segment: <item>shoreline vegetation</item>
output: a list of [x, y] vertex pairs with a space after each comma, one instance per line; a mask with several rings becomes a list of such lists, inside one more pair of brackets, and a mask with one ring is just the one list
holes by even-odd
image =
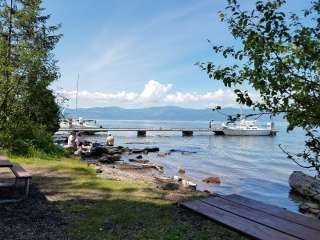
[[[0, 239], [11, 235], [13, 239], [19, 239], [19, 235], [26, 239], [34, 239], [35, 235], [39, 239], [158, 239], [160, 235], [162, 239], [245, 239], [247, 238], [237, 233], [178, 206], [177, 202], [182, 199], [200, 197], [205, 193], [194, 192], [186, 194], [177, 190], [162, 190], [156, 187], [147, 179], [107, 179], [101, 175], [97, 176], [96, 170], [90, 165], [82, 161], [77, 157], [63, 157], [43, 156], [24, 157], [9, 155], [11, 161], [23, 165], [33, 176], [31, 190], [29, 199], [19, 203], [6, 205], [0, 210], [1, 214], [0, 224], [1, 228]], [[23, 209], [17, 213], [16, 208]]]

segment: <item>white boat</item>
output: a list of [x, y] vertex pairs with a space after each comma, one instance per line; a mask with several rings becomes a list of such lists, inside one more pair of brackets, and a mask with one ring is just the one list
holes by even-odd
[[[98, 126], [96, 120], [84, 119], [83, 117], [79, 117], [78, 119], [71, 117], [67, 119], [65, 118], [60, 120], [60, 129], [76, 129], [83, 128], [85, 129], [102, 128], [102, 125]], [[77, 111], [78, 113], [78, 98], [79, 80], [80, 76], [78, 73], [78, 76], [76, 84], [76, 93], [75, 112], [75, 116], [78, 116]], [[62, 114], [62, 116], [65, 110], [66, 109], [63, 109]]]
[[102, 126], [98, 126], [96, 120], [84, 119], [83, 120], [80, 116], [79, 120], [73, 119], [65, 119], [60, 122], [60, 129], [77, 129], [82, 128], [86, 129], [95, 128], [99, 128]]
[[256, 122], [256, 121], [242, 119], [239, 124], [234, 123], [236, 122], [223, 123], [222, 126], [222, 130], [224, 135], [233, 136], [269, 136], [274, 135], [276, 131], [275, 131], [273, 123], [268, 123], [266, 127], [259, 127]]

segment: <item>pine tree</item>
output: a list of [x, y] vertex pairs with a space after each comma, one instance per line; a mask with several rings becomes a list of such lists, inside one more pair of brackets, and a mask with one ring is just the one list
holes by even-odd
[[41, 6], [41, 0], [17, 0], [8, 2], [5, 0], [0, 0], [0, 97], [0, 145], [4, 148], [19, 148], [15, 142], [28, 146], [37, 147], [43, 147], [44, 144], [38, 144], [43, 141], [42, 136], [48, 136], [58, 129], [59, 113], [59, 107], [57, 106], [53, 92], [49, 89], [50, 85], [59, 77], [57, 63], [52, 52], [62, 35], [54, 33], [58, 30], [59, 26], [48, 26], [47, 22], [50, 16], [44, 15]]

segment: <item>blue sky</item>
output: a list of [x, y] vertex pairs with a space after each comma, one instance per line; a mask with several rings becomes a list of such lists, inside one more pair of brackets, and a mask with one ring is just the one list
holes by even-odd
[[[56, 57], [59, 61], [61, 77], [54, 85], [54, 89], [62, 88], [63, 93], [70, 98], [69, 106], [74, 107], [74, 102], [77, 74], [80, 73], [79, 90], [79, 105], [83, 107], [104, 106], [112, 106], [131, 107], [173, 105], [197, 108], [205, 108], [212, 104], [221, 104], [227, 106], [234, 105], [234, 97], [231, 91], [218, 82], [209, 79], [194, 63], [209, 60], [223, 64], [225, 60], [212, 54], [206, 39], [210, 39], [215, 44], [223, 44], [230, 45], [235, 44], [225, 24], [220, 22], [218, 18], [218, 11], [224, 8], [226, 1], [222, 0], [163, 0], [159, 1], [145, 0], [98, 0], [94, 1], [82, 0], [45, 0], [43, 5], [52, 16], [50, 23], [63, 23], [60, 31], [64, 34], [55, 51]], [[250, 7], [255, 1], [248, 0], [239, 2], [246, 7]]]

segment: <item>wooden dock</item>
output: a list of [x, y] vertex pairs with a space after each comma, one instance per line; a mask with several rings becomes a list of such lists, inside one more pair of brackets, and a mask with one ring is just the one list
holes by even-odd
[[[60, 127], [59, 132], [65, 132], [65, 131], [69, 132], [74, 131], [81, 132], [87, 134], [94, 134], [100, 132], [118, 132], [116, 131], [125, 132], [136, 132], [138, 137], [145, 137], [147, 134], [147, 132], [181, 132], [183, 137], [184, 136], [193, 136], [194, 133], [214, 133], [217, 135], [224, 135], [223, 130], [223, 128], [219, 126], [220, 127], [204, 128], [151, 128], [102, 128], [104, 127], [98, 128], [74, 127], [70, 128], [61, 128]], [[277, 132], [276, 130], [271, 130], [270, 136], [275, 136]]]
[[235, 194], [223, 196], [219, 195], [212, 195], [205, 199], [190, 201], [182, 203], [183, 206], [209, 218], [244, 234], [252, 237], [256, 239], [267, 240], [275, 239], [276, 240], [320, 240], [320, 221], [300, 214], [294, 213], [284, 209], [247, 198]]
[[184, 136], [193, 136], [194, 132], [203, 133], [208, 133], [212, 132], [218, 134], [222, 132], [222, 128], [210, 128], [212, 129], [206, 128], [60, 128], [59, 131], [69, 131], [67, 132], [74, 131], [88, 133], [92, 133], [93, 134], [99, 132], [111, 132], [115, 131], [130, 132], [130, 131], [137, 132], [137, 136], [142, 136], [140, 137], [146, 136], [147, 132], [181, 132], [183, 137]]

